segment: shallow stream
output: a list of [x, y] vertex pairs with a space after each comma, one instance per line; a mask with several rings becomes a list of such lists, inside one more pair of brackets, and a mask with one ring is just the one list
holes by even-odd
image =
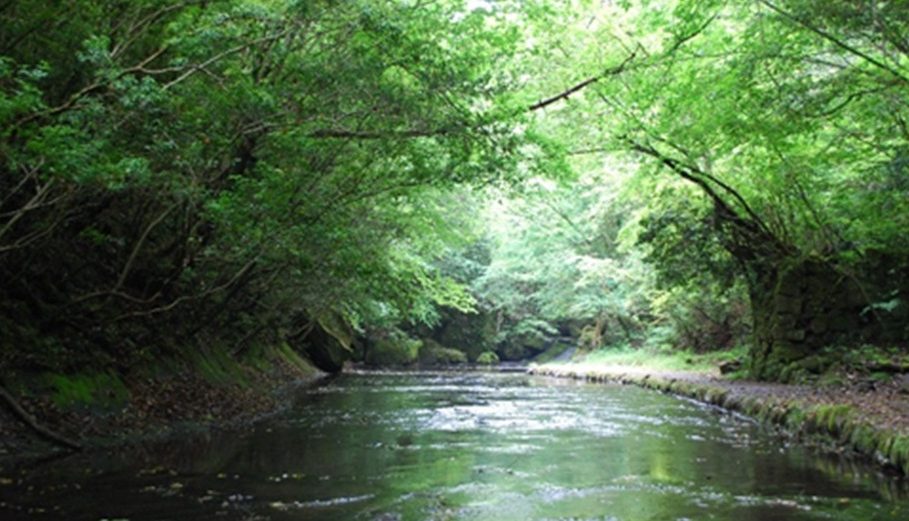
[[687, 400], [631, 387], [587, 384], [504, 373], [423, 373], [348, 374], [305, 392], [291, 412], [242, 433], [211, 435], [134, 450], [78, 456], [46, 463], [0, 467], [0, 519], [134, 520], [187, 519], [307, 520], [704, 520], [909, 520], [909, 504], [904, 485], [871, 467], [819, 454], [798, 445], [792, 446], [748, 419]]

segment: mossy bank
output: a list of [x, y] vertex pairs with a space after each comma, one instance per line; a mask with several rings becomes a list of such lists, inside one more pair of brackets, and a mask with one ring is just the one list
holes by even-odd
[[[293, 389], [315, 381], [325, 374], [314, 368], [311, 362], [283, 343], [275, 347], [254, 349], [239, 358], [229, 356], [223, 351], [196, 352], [190, 357], [164, 359], [129, 372], [111, 370], [96, 372], [18, 372], [6, 374], [4, 384], [23, 411], [41, 427], [85, 449], [92, 449], [140, 442], [193, 432], [243, 425], [278, 412], [293, 402], [291, 395]], [[0, 407], [0, 456], [43, 456], [57, 449], [55, 445], [26, 424], [8, 407]]]
[[[801, 386], [730, 381], [697, 373], [651, 371], [638, 367], [594, 367], [569, 364], [548, 364], [529, 368], [529, 373], [535, 375], [576, 379], [594, 382], [611, 382], [637, 386], [691, 398], [749, 416], [776, 427], [785, 435], [822, 448], [842, 453], [858, 455], [872, 460], [887, 470], [909, 476], [909, 431], [903, 418], [890, 418], [886, 409], [870, 415], [867, 403], [875, 397], [865, 395], [858, 397], [845, 394], [839, 402], [832, 394], [821, 395]], [[891, 397], [881, 396], [882, 408], [898, 406]]]

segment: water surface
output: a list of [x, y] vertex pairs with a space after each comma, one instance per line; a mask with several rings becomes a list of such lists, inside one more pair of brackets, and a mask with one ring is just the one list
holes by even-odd
[[788, 446], [753, 422], [701, 404], [632, 387], [587, 384], [501, 373], [387, 373], [343, 375], [327, 385], [309, 390], [289, 413], [248, 432], [177, 441], [133, 452], [84, 456], [32, 466], [0, 468], [0, 519], [99, 519], [398, 520], [738, 520], [909, 520], [909, 506], [902, 483], [880, 475], [874, 468], [819, 455], [800, 446]]

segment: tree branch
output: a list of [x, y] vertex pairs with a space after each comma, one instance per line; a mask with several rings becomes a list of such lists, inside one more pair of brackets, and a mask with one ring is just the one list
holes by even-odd
[[603, 74], [589, 78], [552, 97], [540, 101], [528, 107], [527, 111], [532, 112], [546, 107], [558, 101], [562, 100], [592, 84], [597, 82], [604, 78], [622, 73], [626, 67], [636, 56], [637, 49], [618, 65], [614, 67], [607, 69]]
[[447, 128], [442, 128], [434, 130], [415, 129], [399, 130], [377, 131], [364, 131], [328, 128], [316, 130], [308, 134], [307, 137], [318, 139], [346, 139], [369, 140], [376, 140], [393, 138], [397, 139], [404, 138], [430, 137], [444, 135], [451, 133], [453, 129]]
[[824, 30], [811, 24], [773, 4], [768, 0], [759, 0], [759, 2], [783, 17], [810, 31], [848, 52], [889, 73], [904, 83], [909, 83], [909, 79], [898, 71], [890, 66], [841, 40]]
[[[743, 217], [732, 207], [708, 181], [716, 182], [716, 178], [709, 176], [705, 179], [703, 173], [698, 170], [694, 170], [676, 159], [666, 155], [649, 144], [644, 144], [627, 137], [622, 138], [632, 150], [655, 158], [663, 165], [684, 179], [694, 184], [704, 191], [714, 204], [720, 218], [734, 226], [742, 235], [746, 243], [736, 246], [741, 248], [739, 253], [746, 252], [750, 260], [765, 246], [770, 246], [770, 251], [781, 252], [786, 252], [788, 248], [760, 221], [755, 221], [748, 217]], [[732, 190], [728, 186], [720, 185], [725, 190]]]

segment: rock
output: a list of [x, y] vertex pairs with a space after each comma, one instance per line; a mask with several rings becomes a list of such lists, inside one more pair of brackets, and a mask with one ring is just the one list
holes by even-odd
[[302, 345], [303, 350], [318, 369], [329, 373], [336, 373], [342, 370], [344, 362], [350, 358], [352, 351], [353, 332], [340, 316], [330, 313], [325, 313], [312, 322], [312, 326], [307, 333], [298, 339], [292, 339], [291, 344]]
[[809, 330], [815, 333], [825, 333], [828, 329], [828, 325], [827, 316], [821, 315], [813, 318], [810, 322], [808, 326]]
[[909, 394], [909, 374], [901, 374], [897, 379], [897, 386], [898, 392], [902, 394]]
[[465, 353], [470, 360], [476, 359], [481, 353], [495, 349], [497, 331], [495, 314], [481, 310], [476, 313], [466, 313], [448, 308], [444, 308], [440, 313], [440, 325], [429, 335], [440, 344], [447, 347], [457, 349]]
[[368, 349], [364, 360], [368, 365], [382, 367], [399, 367], [408, 366], [416, 362], [423, 344], [422, 340], [412, 338], [403, 331], [395, 328], [388, 330], [374, 333], [375, 337], [371, 339], [371, 345]]
[[423, 339], [423, 344], [419, 351], [419, 361], [421, 365], [432, 366], [458, 364], [463, 364], [468, 361], [465, 353], [459, 350], [446, 347], [431, 339]]
[[856, 390], [860, 392], [872, 392], [876, 390], [876, 382], [871, 379], [865, 378], [858, 381], [855, 386]]
[[729, 374], [741, 370], [743, 365], [740, 360], [729, 360], [731, 361], [726, 361], [719, 364], [719, 369], [721, 374]]
[[776, 307], [776, 312], [780, 314], [788, 314], [797, 315], [801, 313], [803, 305], [803, 303], [800, 299], [778, 295], [775, 303]]

